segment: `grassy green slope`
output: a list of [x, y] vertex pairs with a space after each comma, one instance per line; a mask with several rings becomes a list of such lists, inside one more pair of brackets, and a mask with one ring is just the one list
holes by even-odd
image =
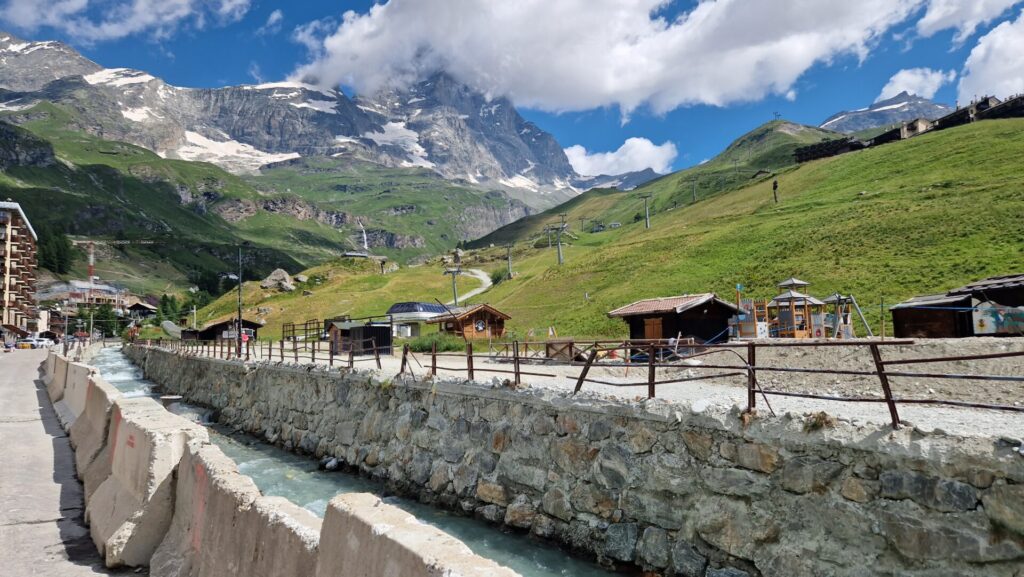
[[[287, 293], [261, 289], [255, 281], [243, 285], [244, 317], [266, 320], [265, 328], [259, 333], [261, 338], [280, 338], [281, 324], [287, 322], [303, 322], [309, 319], [324, 319], [344, 315], [359, 317], [383, 314], [395, 301], [432, 301], [436, 298], [446, 302], [451, 298], [450, 278], [443, 275], [440, 267], [427, 265], [405, 268], [392, 274], [381, 275], [376, 264], [368, 260], [343, 258], [328, 262], [303, 272], [310, 279], [305, 283], [298, 284], [296, 291]], [[236, 295], [232, 291], [198, 312], [199, 325], [234, 317], [237, 305]], [[463, 277], [460, 281], [460, 290], [465, 292], [480, 285], [475, 279]], [[313, 294], [304, 295], [305, 290]]]
[[[513, 315], [512, 326], [520, 331], [554, 325], [563, 334], [595, 336], [624, 333], [624, 324], [605, 318], [606, 311], [641, 298], [713, 290], [731, 299], [736, 283], [746, 285], [749, 297], [772, 297], [776, 281], [795, 275], [812, 283], [811, 294], [854, 293], [876, 322], [881, 298], [890, 304], [916, 294], [939, 292], [985, 276], [1024, 271], [1024, 198], [1019, 185], [1024, 156], [1024, 119], [982, 122], [868, 150], [805, 164], [780, 177], [781, 204], [773, 204], [770, 180], [655, 216], [652, 230], [644, 230], [642, 223], [626, 225], [615, 233], [583, 234], [580, 242], [568, 249], [566, 266], [557, 267], [552, 249], [518, 248], [516, 268], [522, 275], [491, 290], [485, 299]], [[481, 258], [493, 260], [490, 269], [501, 268], [500, 251], [484, 251]]]
[[613, 190], [591, 190], [568, 202], [500, 229], [470, 244], [475, 247], [519, 241], [529, 237], [539, 237], [545, 226], [557, 221], [560, 213], [567, 213], [571, 229], [578, 233], [580, 218], [585, 222], [584, 229], [589, 231], [591, 222], [630, 224], [645, 209], [641, 195], [651, 194], [650, 209], [652, 214], [675, 210], [693, 203], [694, 192], [701, 203], [720, 194], [747, 186], [754, 182], [770, 181], [774, 174], [784, 172], [794, 164], [793, 153], [797, 148], [839, 136], [832, 132], [780, 120], [767, 123], [738, 138], [725, 150], [709, 162], [664, 176], [628, 192]]
[[[565, 250], [566, 264], [558, 268], [554, 249], [535, 248], [529, 228], [508, 227], [522, 235], [512, 251], [516, 277], [471, 300], [491, 303], [512, 316], [511, 332], [522, 339], [530, 329], [541, 335], [551, 325], [564, 337], [624, 336], [625, 323], [605, 317], [608, 310], [642, 298], [711, 290], [731, 299], [737, 282], [747, 286], [746, 296], [769, 298], [777, 294], [776, 282], [793, 274], [812, 283], [809, 292], [823, 297], [836, 291], [855, 294], [877, 329], [880, 299], [892, 304], [915, 294], [942, 291], [985, 276], [1024, 271], [1024, 195], [1019, 190], [1020, 167], [1024, 161], [1024, 119], [983, 122], [859, 152], [808, 163], [780, 175], [780, 204], [773, 204], [770, 180], [722, 193], [693, 205], [655, 214], [650, 231], [637, 222], [604, 233], [584, 233]], [[247, 309], [270, 305], [267, 336], [279, 335], [279, 323], [340, 314], [382, 314], [393, 301], [448, 297], [449, 285], [436, 266], [405, 268], [384, 278], [367, 266], [342, 263], [327, 264], [306, 274], [332, 277], [332, 281], [312, 288], [314, 296], [278, 295], [249, 286], [246, 290]], [[505, 268], [504, 249], [498, 247], [475, 250], [464, 257], [465, 266], [495, 271]], [[570, 213], [582, 203], [608, 203], [608, 208], [623, 197], [621, 193], [597, 192], [568, 203]], [[230, 315], [234, 301], [227, 297], [201, 313], [206, 320]]]

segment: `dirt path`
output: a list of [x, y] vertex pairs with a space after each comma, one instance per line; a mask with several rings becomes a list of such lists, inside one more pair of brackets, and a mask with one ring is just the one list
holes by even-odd
[[[459, 295], [460, 303], [478, 295], [490, 289], [493, 283], [492, 282], [489, 275], [484, 271], [479, 269], [468, 269], [463, 271], [463, 275], [475, 278], [481, 282], [481, 286], [466, 293]], [[450, 301], [446, 304], [450, 306], [454, 304], [454, 301]]]

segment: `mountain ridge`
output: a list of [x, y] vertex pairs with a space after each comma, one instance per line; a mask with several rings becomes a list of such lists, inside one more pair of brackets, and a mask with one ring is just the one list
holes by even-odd
[[843, 111], [832, 115], [820, 124], [820, 128], [848, 134], [884, 127], [920, 118], [933, 120], [954, 111], [951, 107], [903, 91], [899, 94], [890, 98], [878, 101], [867, 107], [851, 111]]

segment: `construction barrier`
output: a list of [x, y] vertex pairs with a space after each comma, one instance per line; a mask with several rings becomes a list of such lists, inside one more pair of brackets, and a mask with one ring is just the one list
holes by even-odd
[[70, 440], [75, 449], [75, 459], [77, 472], [84, 485], [87, 499], [92, 495], [98, 485], [109, 476], [111, 461], [107, 442], [112, 408], [114, 403], [121, 398], [119, 391], [96, 375], [89, 379], [85, 396], [85, 408], [72, 425], [69, 432]]
[[109, 476], [98, 486], [86, 506], [86, 518], [94, 542], [109, 567], [146, 565], [163, 538], [172, 519], [174, 497], [173, 474], [190, 440], [208, 441], [207, 431], [200, 426], [167, 412], [154, 399], [144, 398], [122, 398], [113, 403], [108, 441], [111, 467]]
[[[283, 498], [263, 496], [250, 477], [240, 474], [235, 463], [213, 444], [204, 428], [167, 411], [150, 397], [123, 398], [118, 390], [94, 373], [94, 369], [52, 353], [43, 365], [49, 393], [71, 437], [79, 477], [85, 485], [86, 517], [92, 539], [108, 567], [149, 566], [152, 577], [197, 577], [211, 575], [244, 575], [256, 577], [335, 577], [392, 575], [432, 577], [441, 575], [514, 577], [518, 574], [473, 554], [463, 543], [368, 494], [342, 495], [332, 500], [325, 520]], [[327, 540], [328, 550], [320, 549], [320, 540]]]
[[47, 392], [51, 402], [55, 404], [63, 398], [66, 381], [69, 362], [63, 356], [57, 355], [52, 350], [49, 355], [54, 357], [52, 371], [46, 379]]
[[321, 538], [317, 577], [372, 577], [398, 575], [405, 577], [439, 577], [445, 575], [457, 575], [461, 577], [515, 577], [517, 573], [472, 553], [466, 545], [438, 529], [424, 524], [408, 513], [396, 507], [386, 504], [373, 494], [342, 494], [331, 500], [325, 516]]
[[150, 572], [151, 577], [185, 577], [201, 575], [311, 576], [315, 573], [321, 520], [311, 513], [282, 498], [262, 496], [252, 480], [238, 471], [236, 464], [213, 445], [194, 442], [189, 444], [179, 466], [174, 517], [166, 537], [152, 558]]

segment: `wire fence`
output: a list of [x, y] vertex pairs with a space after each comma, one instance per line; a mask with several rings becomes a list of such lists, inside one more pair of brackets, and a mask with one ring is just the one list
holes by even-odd
[[[737, 342], [718, 344], [699, 344], [690, 339], [670, 340], [630, 340], [588, 341], [584, 344], [571, 341], [513, 342], [488, 345], [483, 351], [475, 351], [473, 341], [466, 342], [464, 350], [441, 352], [434, 343], [422, 362], [406, 343], [402, 348], [399, 375], [413, 373], [413, 362], [434, 378], [440, 371], [463, 374], [471, 381], [485, 374], [507, 375], [510, 384], [521, 385], [525, 376], [574, 380], [573, 394], [579, 393], [588, 384], [623, 388], [645, 387], [648, 398], [655, 398], [660, 387], [686, 383], [697, 384], [714, 380], [746, 377], [746, 413], [757, 410], [760, 402], [773, 414], [769, 397], [778, 396], [840, 402], [886, 404], [892, 428], [900, 428], [899, 405], [943, 405], [1024, 413], [1024, 407], [1000, 404], [971, 402], [950, 398], [897, 397], [893, 392], [892, 379], [936, 379], [1024, 383], [1024, 374], [969, 374], [892, 368], [902, 366], [968, 362], [981, 363], [988, 360], [1024, 357], [1024, 351], [937, 357], [886, 358], [882, 351], [895, 346], [915, 344], [912, 340]], [[250, 361], [278, 361], [319, 363], [353, 369], [361, 362], [373, 362], [378, 370], [382, 369], [382, 355], [392, 357], [391, 343], [379, 347], [374, 339], [331, 341], [246, 341], [239, 347], [236, 341], [158, 341], [149, 343], [182, 355]], [[789, 366], [769, 366], [758, 364], [758, 349], [842, 347], [868, 352], [873, 370], [859, 370]], [[877, 379], [881, 395], [852, 397], [764, 388], [757, 377], [765, 373], [802, 374], [847, 377], [872, 377]], [[629, 368], [643, 369], [645, 373], [643, 380], [617, 381], [591, 377], [595, 368], [606, 369], [624, 368], [628, 379]], [[544, 367], [578, 367], [576, 374], [544, 372]], [[713, 356], [724, 361], [707, 362]]]

